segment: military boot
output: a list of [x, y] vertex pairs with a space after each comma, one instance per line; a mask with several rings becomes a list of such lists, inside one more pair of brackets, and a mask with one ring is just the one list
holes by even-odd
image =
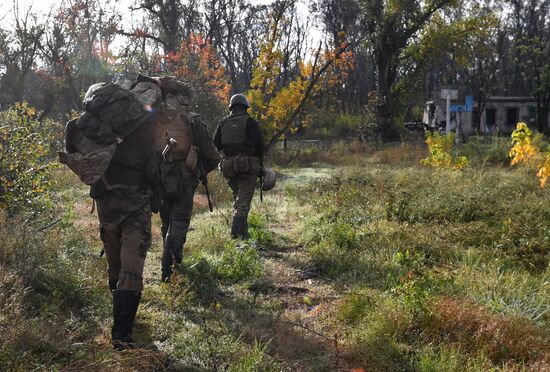
[[171, 244], [172, 240], [170, 239], [165, 239], [163, 247], [163, 253], [161, 261], [161, 278], [162, 282], [169, 282], [172, 273], [173, 257], [173, 247], [172, 249], [173, 244]]
[[180, 221], [172, 221], [164, 242], [162, 260], [162, 280], [167, 283], [172, 273], [172, 266], [175, 261], [176, 267], [181, 264], [183, 257], [183, 246], [186, 241], [186, 237], [188, 229], [188, 224]]
[[248, 230], [247, 221], [246, 217], [236, 216], [233, 217], [233, 218], [231, 230], [231, 234], [232, 238], [237, 239], [241, 239], [246, 240], [248, 237]]
[[132, 329], [141, 296], [141, 292], [126, 290], [115, 290], [113, 293], [113, 316], [112, 339], [113, 346], [115, 350], [123, 350], [133, 347], [132, 338]]

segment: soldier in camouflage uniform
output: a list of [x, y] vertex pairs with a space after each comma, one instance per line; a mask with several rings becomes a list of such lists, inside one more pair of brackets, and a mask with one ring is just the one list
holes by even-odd
[[214, 136], [214, 143], [218, 150], [222, 152], [222, 160], [220, 167], [222, 172], [233, 192], [234, 205], [231, 232], [233, 238], [248, 239], [248, 226], [247, 219], [256, 184], [257, 177], [263, 172], [263, 158], [264, 152], [262, 135], [260, 131], [258, 122], [251, 118], [248, 113], [249, 103], [245, 96], [241, 94], [235, 94], [230, 101], [230, 114], [219, 123]]
[[90, 196], [96, 201], [100, 226], [100, 236], [104, 244], [104, 250], [108, 263], [109, 286], [113, 297], [113, 317], [112, 338], [115, 349], [122, 349], [128, 347], [132, 341], [132, 328], [143, 288], [143, 271], [146, 255], [151, 243], [151, 187], [156, 175], [153, 147], [153, 130], [154, 122], [150, 121], [137, 128], [118, 145], [110, 164], [102, 179], [91, 187]]
[[162, 281], [166, 282], [170, 280], [174, 262], [178, 264], [182, 262], [183, 246], [186, 240], [192, 214], [194, 194], [199, 182], [198, 177], [198, 167], [196, 155], [200, 151], [202, 164], [206, 173], [215, 169], [219, 161], [220, 157], [213, 144], [205, 124], [201, 120], [199, 115], [190, 111], [190, 107], [192, 100], [192, 91], [189, 85], [176, 81], [162, 83], [163, 94], [166, 93], [166, 103], [164, 111], [156, 125], [155, 143], [159, 143], [157, 151], [166, 145], [166, 138], [174, 138], [177, 143], [176, 147], [169, 153], [161, 164], [161, 176], [164, 194], [160, 209], [162, 224], [161, 232], [163, 237], [163, 252], [161, 264]]

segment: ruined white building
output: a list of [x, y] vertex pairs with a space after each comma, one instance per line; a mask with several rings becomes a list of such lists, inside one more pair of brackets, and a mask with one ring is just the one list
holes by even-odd
[[[487, 100], [481, 116], [481, 132], [486, 134], [497, 133], [511, 133], [515, 128], [517, 123], [521, 121], [525, 122], [534, 128], [536, 127], [536, 100], [532, 97], [514, 97], [490, 96]], [[459, 125], [459, 131], [465, 134], [471, 134], [476, 132], [476, 128], [473, 117], [478, 107], [472, 96], [468, 95], [459, 95], [457, 90], [443, 89], [438, 94], [437, 98], [427, 102], [424, 111], [422, 123], [427, 126], [433, 129], [441, 128], [444, 131], [446, 127], [447, 106], [446, 97], [450, 95], [452, 99], [450, 109], [451, 116], [450, 125], [450, 130], [456, 131], [457, 122]]]

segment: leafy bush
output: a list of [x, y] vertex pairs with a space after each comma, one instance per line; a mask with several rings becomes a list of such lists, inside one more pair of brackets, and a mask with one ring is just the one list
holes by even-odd
[[47, 163], [47, 157], [50, 153], [50, 140], [41, 131], [41, 124], [37, 119], [37, 112], [25, 103], [20, 103], [0, 113], [0, 208], [6, 210], [9, 215], [14, 215], [20, 212], [28, 212], [28, 218], [38, 215], [48, 209], [51, 205], [48, 192], [52, 185], [51, 170], [55, 167], [53, 163]]
[[426, 134], [426, 143], [428, 147], [429, 156], [425, 159], [421, 160], [421, 164], [434, 167], [434, 168], [457, 169], [461, 169], [468, 165], [467, 157], [453, 155], [451, 151], [453, 147], [455, 139], [455, 135], [452, 133], [447, 135], [443, 135], [437, 132], [432, 133], [428, 132]]
[[216, 265], [217, 277], [225, 283], [234, 283], [259, 277], [262, 272], [262, 267], [259, 262], [259, 255], [256, 249], [249, 246], [245, 246], [237, 249], [234, 244], [229, 244], [220, 259]]
[[537, 172], [536, 174], [540, 182], [540, 186], [544, 188], [550, 175], [550, 148], [545, 152], [541, 150], [542, 135], [538, 134], [534, 136], [532, 132], [525, 123], [520, 122], [512, 134], [512, 142], [513, 146], [510, 151], [511, 165], [526, 164], [535, 168]]

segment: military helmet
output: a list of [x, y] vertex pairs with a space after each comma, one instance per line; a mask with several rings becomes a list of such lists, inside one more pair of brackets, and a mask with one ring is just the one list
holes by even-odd
[[264, 191], [268, 191], [274, 188], [274, 187], [276, 183], [276, 176], [275, 172], [271, 169], [269, 168], [265, 168], [264, 170], [262, 186], [262, 190]]
[[249, 107], [249, 103], [246, 97], [242, 94], [236, 94], [232, 96], [230, 100], [229, 109], [236, 105], [241, 105], [247, 108]]

